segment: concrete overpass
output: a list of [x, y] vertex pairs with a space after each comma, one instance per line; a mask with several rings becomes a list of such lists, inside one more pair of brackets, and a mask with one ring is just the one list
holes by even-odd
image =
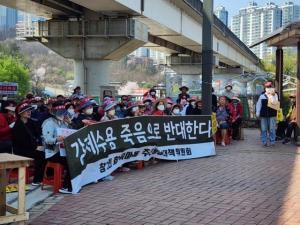
[[[205, 33], [202, 28], [202, 2], [197, 0], [80, 0], [0, 0], [1, 4], [48, 18], [50, 20], [39, 23], [39, 30], [32, 38], [39, 41], [66, 58], [71, 58], [75, 60], [75, 72], [77, 84], [83, 86], [88, 94], [99, 95], [99, 85], [108, 84], [110, 60], [117, 60], [130, 53], [137, 48], [142, 46], [154, 48], [171, 54], [169, 61], [171, 66], [181, 74], [188, 73], [188, 69], [193, 68], [194, 73], [201, 74], [201, 69], [198, 64], [201, 63], [202, 37]], [[213, 44], [215, 63], [215, 68], [240, 68], [241, 73], [245, 71], [250, 72], [261, 72], [259, 65], [259, 60], [246, 45], [241, 42], [222, 22], [214, 17]], [[196, 62], [195, 65], [182, 63], [186, 61], [186, 56], [193, 59], [187, 61]]]

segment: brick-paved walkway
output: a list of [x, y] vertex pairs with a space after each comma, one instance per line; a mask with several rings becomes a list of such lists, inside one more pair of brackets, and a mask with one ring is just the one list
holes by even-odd
[[249, 225], [256, 224], [264, 225], [271, 224], [280, 224], [291, 225], [300, 224], [300, 160], [299, 156], [300, 150], [292, 146], [284, 146], [280, 143], [273, 149], [262, 148], [257, 137], [258, 130], [246, 130], [246, 141], [234, 143], [230, 148], [219, 149], [216, 157], [206, 158], [177, 162], [165, 162], [150, 166], [142, 170], [118, 174], [115, 180], [91, 185], [84, 187], [79, 195], [68, 195], [40, 216], [29, 223], [33, 225], [47, 225], [58, 224], [63, 225], [84, 224], [89, 225], [108, 224], [112, 225], [143, 224], [184, 224], [197, 225], [208, 224], [212, 225], [243, 224]]

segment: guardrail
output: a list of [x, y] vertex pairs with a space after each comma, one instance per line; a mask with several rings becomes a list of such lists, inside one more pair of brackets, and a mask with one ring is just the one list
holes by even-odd
[[[247, 53], [258, 63], [260, 62], [260, 60], [247, 46], [247, 45], [242, 42], [226, 25], [214, 15], [214, 23], [215, 27], [221, 31], [225, 37], [229, 38], [232, 41], [238, 45], [241, 49]], [[203, 10], [203, 4], [201, 0], [182, 0], [198, 13], [202, 14]]]

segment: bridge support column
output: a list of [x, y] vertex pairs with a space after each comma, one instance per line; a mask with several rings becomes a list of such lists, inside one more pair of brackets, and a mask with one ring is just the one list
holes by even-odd
[[109, 85], [111, 70], [111, 66], [112, 62], [108, 60], [85, 60], [84, 62], [81, 60], [74, 60], [74, 64], [75, 86], [79, 86], [82, 88], [83, 92], [93, 96], [99, 96], [100, 94], [100, 86], [107, 85]]
[[85, 94], [93, 96], [100, 96], [100, 86], [107, 86], [109, 83], [111, 63], [112, 60], [119, 60], [143, 45], [148, 42], [148, 28], [143, 24], [131, 18], [127, 19], [111, 19], [89, 20], [84, 20], [80, 19], [75, 21], [54, 20], [39, 22], [39, 31], [34, 38], [63, 57], [74, 60], [75, 84], [83, 89]]

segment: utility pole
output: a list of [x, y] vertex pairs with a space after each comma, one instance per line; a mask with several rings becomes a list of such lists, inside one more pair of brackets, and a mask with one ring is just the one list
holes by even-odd
[[203, 21], [202, 44], [202, 91], [203, 111], [203, 115], [212, 115], [212, 87], [213, 53], [213, 36], [212, 29], [214, 21], [213, 6], [213, 0], [203, 0]]

